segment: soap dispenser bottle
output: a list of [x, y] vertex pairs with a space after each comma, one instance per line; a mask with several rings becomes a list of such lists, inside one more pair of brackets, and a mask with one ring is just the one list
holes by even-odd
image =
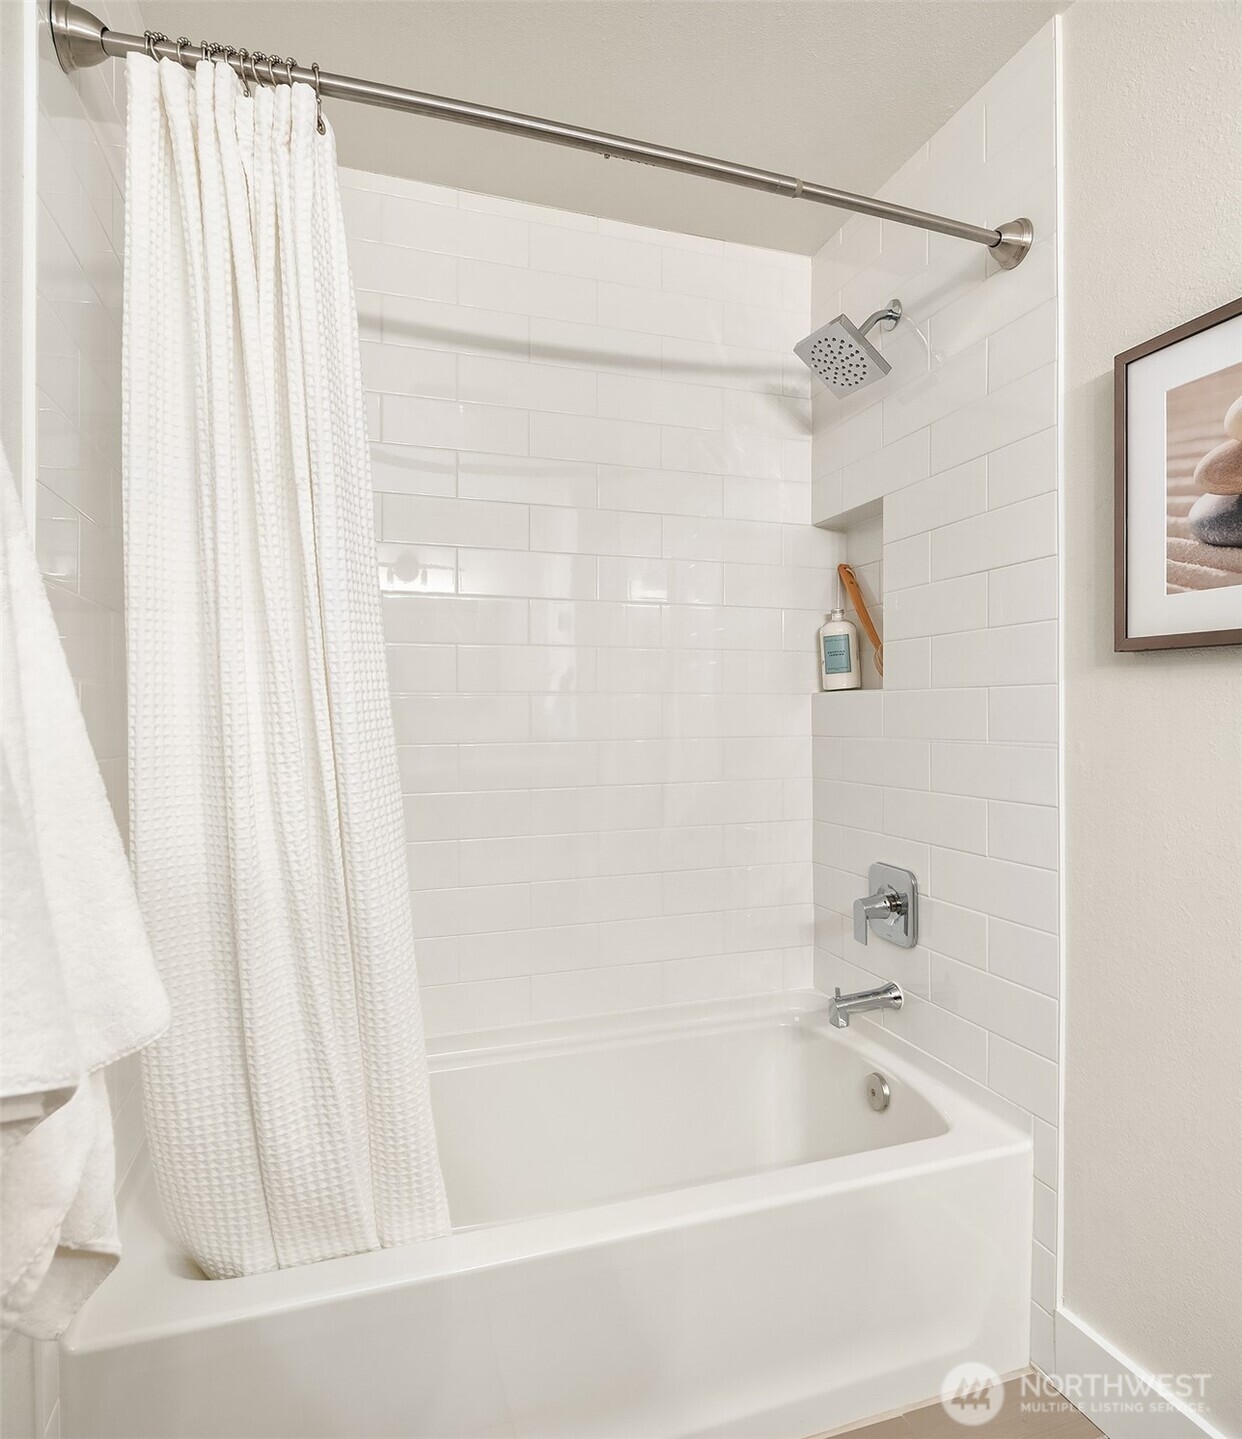
[[861, 684], [857, 628], [846, 619], [842, 609], [834, 609], [818, 632], [819, 642], [820, 685], [822, 690], [829, 691], [859, 688]]

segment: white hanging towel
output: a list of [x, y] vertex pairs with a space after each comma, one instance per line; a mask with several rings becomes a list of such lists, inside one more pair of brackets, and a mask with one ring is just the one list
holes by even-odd
[[413, 944], [398, 771], [384, 658], [367, 434], [356, 317], [331, 130], [317, 131], [315, 97], [309, 86], [260, 86], [248, 97], [229, 67], [203, 61], [195, 70], [133, 54], [128, 59], [124, 408], [127, 617], [133, 854], [139, 899], [174, 1012], [170, 1032], [143, 1055], [148, 1142], [166, 1216], [175, 1237], [212, 1279], [269, 1270], [447, 1233], [449, 1225], [433, 1126]]
[[2, 617], [3, 774], [0, 1065], [0, 1202], [3, 1323], [39, 1338], [55, 1338], [119, 1258], [114, 1195], [113, 1133], [103, 1067], [151, 1042], [168, 1024], [167, 1002], [145, 936], [127, 863], [91, 748], [7, 461], [0, 458], [3, 535]]

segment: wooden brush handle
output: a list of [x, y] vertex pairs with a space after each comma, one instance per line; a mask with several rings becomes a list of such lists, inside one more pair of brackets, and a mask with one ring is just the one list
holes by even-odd
[[879, 675], [883, 677], [883, 647], [881, 639], [869, 612], [855, 573], [850, 565], [843, 563], [838, 566], [838, 575], [852, 602], [864, 629], [874, 648], [876, 669]]

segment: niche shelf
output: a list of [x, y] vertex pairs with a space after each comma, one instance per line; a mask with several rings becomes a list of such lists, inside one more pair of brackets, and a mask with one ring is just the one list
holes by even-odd
[[[883, 609], [883, 500], [877, 499], [825, 519], [815, 521], [818, 527], [836, 532], [842, 536], [842, 560], [854, 569], [874, 623], [882, 638], [884, 634]], [[842, 588], [840, 592], [840, 603], [848, 618], [858, 629], [860, 654], [862, 659], [862, 690], [883, 690], [883, 680], [876, 669], [873, 649], [851, 601]], [[832, 699], [835, 693], [828, 693], [824, 699]], [[835, 694], [850, 694], [846, 691]]]

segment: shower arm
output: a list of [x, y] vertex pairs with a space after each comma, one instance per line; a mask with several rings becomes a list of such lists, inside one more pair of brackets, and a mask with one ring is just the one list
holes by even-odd
[[49, 19], [56, 55], [63, 70], [70, 72], [137, 51], [190, 66], [209, 58], [229, 64], [245, 83], [305, 83], [315, 88], [319, 97], [343, 99], [543, 141], [705, 178], [813, 202], [943, 234], [985, 245], [999, 268], [1012, 269], [1021, 263], [1034, 241], [1031, 220], [1022, 217], [995, 228], [987, 228], [817, 184], [786, 175], [531, 116], [329, 72], [269, 56], [205, 42], [196, 45], [184, 38], [175, 42], [154, 32], [138, 35], [109, 30], [94, 14], [69, 0], [49, 0]]
[[885, 330], [890, 331], [894, 329], [903, 316], [903, 307], [900, 299], [894, 299], [889, 306], [873, 312], [859, 328], [861, 334], [866, 336], [877, 323], [882, 323]]

